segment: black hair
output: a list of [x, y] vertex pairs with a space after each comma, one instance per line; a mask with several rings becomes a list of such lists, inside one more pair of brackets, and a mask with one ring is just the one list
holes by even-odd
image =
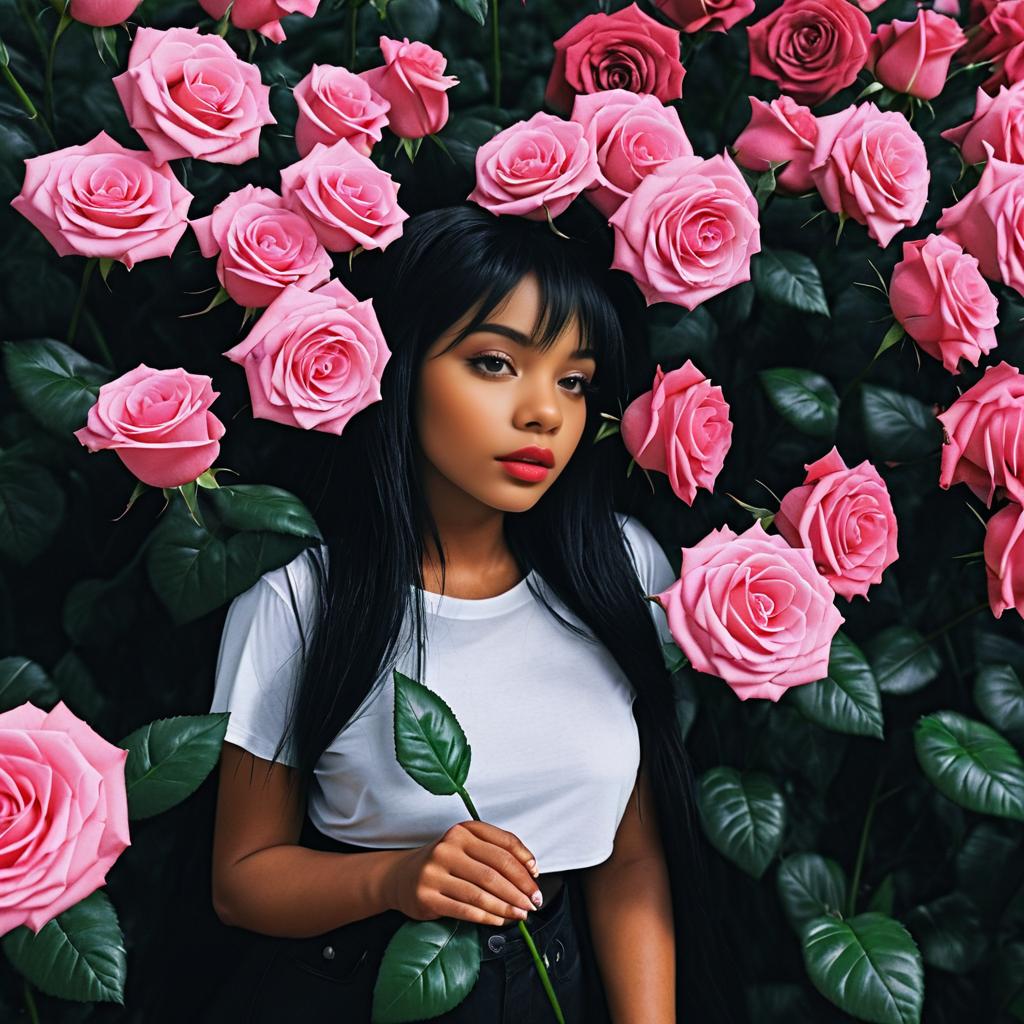
[[[351, 418], [331, 452], [333, 477], [318, 518], [328, 558], [315, 546], [306, 551], [316, 583], [316, 609], [308, 642], [305, 637], [293, 712], [273, 759], [291, 739], [301, 802], [305, 808], [316, 762], [367, 697], [376, 679], [388, 680], [407, 614], [413, 623], [418, 680], [423, 678], [423, 538], [429, 533], [443, 562], [440, 538], [418, 478], [413, 410], [423, 353], [446, 331], [475, 308], [466, 332], [484, 320], [528, 272], [537, 276], [542, 306], [539, 347], [550, 345], [573, 316], [580, 326], [583, 344], [595, 350], [595, 390], [588, 394], [586, 425], [577, 449], [553, 485], [528, 511], [504, 514], [505, 542], [524, 577], [533, 570], [614, 657], [636, 692], [634, 711], [671, 877], [677, 941], [677, 1000], [689, 1021], [730, 1021], [715, 972], [734, 971], [735, 961], [718, 960], [697, 828], [693, 772], [677, 724], [672, 686], [649, 605], [640, 586], [613, 504], [613, 442], [593, 443], [603, 411], [619, 416], [627, 401], [627, 330], [643, 309], [638, 291], [628, 276], [612, 270], [605, 222], [568, 238], [558, 236], [546, 222], [494, 215], [471, 203], [419, 213], [405, 222], [402, 236], [381, 252], [359, 253], [346, 283], [359, 298], [370, 297], [392, 354], [381, 378], [382, 398]], [[552, 608], [530, 580], [530, 590], [568, 630], [586, 635]]]

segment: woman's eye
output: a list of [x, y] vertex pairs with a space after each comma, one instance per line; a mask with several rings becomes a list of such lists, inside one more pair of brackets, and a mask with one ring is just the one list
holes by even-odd
[[[479, 369], [487, 376], [497, 377], [502, 375], [498, 371], [502, 367], [509, 365], [507, 358], [495, 355], [485, 354], [467, 360], [470, 364]], [[583, 395], [594, 388], [585, 377], [565, 377], [562, 381], [570, 381], [574, 387], [568, 389], [572, 395]], [[484, 364], [497, 365], [497, 370], [487, 369]]]
[[[493, 355], [483, 355], [468, 360], [471, 364], [478, 367], [483, 363], [496, 364], [500, 367], [506, 365], [507, 361], [501, 357]], [[497, 375], [493, 373], [487, 370], [483, 370], [490, 375]]]

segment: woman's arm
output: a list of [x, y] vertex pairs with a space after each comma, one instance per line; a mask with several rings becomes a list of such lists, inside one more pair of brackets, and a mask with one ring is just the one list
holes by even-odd
[[617, 832], [612, 855], [604, 863], [583, 872], [583, 885], [592, 937], [613, 1024], [675, 1024], [675, 943], [669, 879], [654, 811], [654, 801], [643, 765]]

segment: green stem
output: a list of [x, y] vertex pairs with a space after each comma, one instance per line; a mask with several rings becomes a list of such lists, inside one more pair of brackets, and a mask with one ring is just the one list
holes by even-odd
[[922, 645], [925, 644], [948, 631], [966, 619], [971, 617], [981, 611], [990, 607], [989, 601], [985, 601], [960, 614], [950, 621], [929, 634], [923, 637]]
[[24, 999], [31, 1024], [39, 1024], [39, 1017], [31, 986], [27, 978], [25, 978], [23, 988]]
[[880, 770], [877, 776], [873, 787], [863, 825], [850, 889], [848, 895], [847, 917], [853, 917], [856, 911], [856, 901], [870, 828], [884, 771]]
[[48, 51], [45, 69], [44, 90], [46, 116], [48, 123], [52, 124], [54, 119], [53, 94], [53, 74], [55, 54], [58, 42], [62, 34], [73, 21], [68, 14], [62, 13], [57, 25]]
[[492, 39], [492, 55], [493, 69], [492, 73], [493, 83], [493, 103], [496, 108], [501, 106], [501, 72], [500, 33], [498, 0], [490, 0]]
[[38, 110], [10, 68], [7, 63], [0, 67], [4, 77], [18, 98], [30, 119], [35, 121], [43, 127], [53, 145], [58, 145], [51, 129], [45, 118], [41, 116]]
[[[83, 274], [79, 292], [68, 329], [67, 344], [72, 346], [75, 336], [87, 293], [90, 279], [99, 261], [98, 257], [92, 257], [87, 259]], [[110, 365], [113, 369], [112, 360]], [[109, 352], [105, 354], [109, 357]]]

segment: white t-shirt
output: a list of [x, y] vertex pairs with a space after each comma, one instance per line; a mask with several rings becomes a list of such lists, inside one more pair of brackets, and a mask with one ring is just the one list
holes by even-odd
[[[508, 591], [485, 599], [465, 599], [424, 591], [426, 640], [423, 684], [443, 697], [461, 724], [472, 750], [466, 787], [481, 819], [515, 833], [534, 853], [542, 873], [583, 868], [606, 861], [636, 779], [640, 753], [631, 686], [604, 645], [577, 637], [555, 620], [528, 589], [528, 579], [544, 588], [543, 580], [533, 572]], [[395, 755], [393, 727], [394, 683], [389, 668], [318, 761], [307, 811], [313, 824], [326, 835], [351, 844], [375, 848], [408, 848], [434, 841], [452, 825], [471, 817], [458, 795], [431, 795], [402, 770]], [[303, 623], [312, 624], [314, 581], [305, 556], [301, 555], [287, 565], [267, 573], [229, 606], [222, 634], [211, 712], [231, 711], [225, 740], [269, 760], [282, 734], [299, 660], [300, 636], [287, 582], [290, 578]], [[638, 520], [619, 514], [645, 595], [662, 591], [677, 577], [659, 543]], [[394, 667], [415, 678], [415, 650], [409, 641], [407, 620]], [[663, 642], [671, 640], [663, 610], [648, 603]], [[546, 587], [545, 595], [568, 621], [583, 625]], [[290, 743], [278, 760], [294, 765]]]

